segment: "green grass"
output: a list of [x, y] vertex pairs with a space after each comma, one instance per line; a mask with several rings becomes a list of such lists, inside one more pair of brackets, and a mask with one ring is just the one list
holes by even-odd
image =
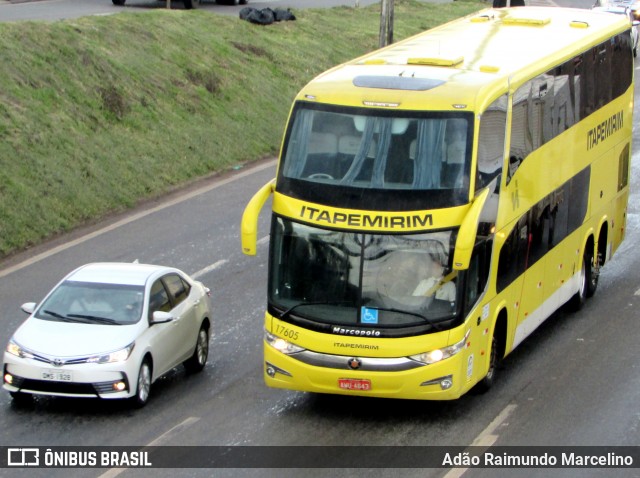
[[[316, 75], [334, 65], [377, 48], [380, 16], [379, 4], [365, 8], [342, 8], [294, 11], [298, 20], [278, 23], [265, 27], [208, 12], [159, 9], [143, 13], [124, 13], [48, 23], [40, 22], [0, 23], [0, 258], [114, 212], [121, 211], [199, 178], [277, 153], [290, 104], [297, 91]], [[442, 4], [421, 3], [414, 0], [395, 0], [394, 39], [401, 39], [486, 6], [481, 0], [463, 0]]]

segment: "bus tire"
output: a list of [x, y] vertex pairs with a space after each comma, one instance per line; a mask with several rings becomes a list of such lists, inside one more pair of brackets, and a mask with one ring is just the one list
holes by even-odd
[[595, 293], [597, 289], [598, 284], [600, 263], [599, 259], [594, 259], [590, 251], [586, 250], [584, 256], [583, 260], [585, 264], [586, 293], [586, 298], [592, 297]]
[[112, 3], [117, 6], [122, 6], [124, 5], [126, 0], [112, 0]]
[[590, 259], [588, 263], [590, 255], [587, 251], [585, 251], [582, 262], [580, 273], [578, 290], [572, 297], [567, 304], [570, 311], [575, 312], [580, 310], [584, 305], [587, 297], [588, 279], [587, 270], [590, 270]]
[[485, 393], [495, 384], [499, 361], [498, 356], [498, 341], [494, 332], [494, 334], [491, 341], [491, 345], [489, 361], [489, 365], [487, 373], [484, 378], [480, 380], [476, 386], [477, 391], [480, 393]]
[[184, 6], [184, 8], [188, 10], [192, 9], [197, 8], [199, 4], [199, 0], [183, 0]]

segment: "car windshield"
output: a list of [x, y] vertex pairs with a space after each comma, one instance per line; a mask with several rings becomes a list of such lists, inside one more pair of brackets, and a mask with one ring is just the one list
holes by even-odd
[[311, 321], [321, 324], [362, 327], [373, 329], [398, 329], [410, 327], [422, 327], [439, 329], [442, 322], [455, 318], [460, 300], [457, 286], [459, 272], [451, 270], [451, 246], [456, 232], [450, 230], [409, 235], [369, 234], [324, 230], [276, 217], [272, 229], [269, 292], [270, 305], [276, 308], [275, 316], [294, 322], [297, 316], [307, 323]]
[[139, 286], [70, 281], [65, 281], [54, 290], [36, 310], [35, 317], [44, 320], [97, 324], [122, 325], [137, 323], [142, 316], [144, 290], [144, 286]]

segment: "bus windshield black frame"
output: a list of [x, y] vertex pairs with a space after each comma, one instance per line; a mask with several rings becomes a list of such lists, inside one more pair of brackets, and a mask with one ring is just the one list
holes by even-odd
[[370, 330], [370, 336], [407, 336], [444, 330], [458, 324], [461, 317], [465, 272], [452, 270], [451, 265], [457, 230], [453, 229], [409, 234], [382, 234], [322, 229], [274, 215], [271, 231], [269, 271], [269, 308], [272, 315], [282, 320], [318, 330], [346, 327], [358, 328], [365, 337]]

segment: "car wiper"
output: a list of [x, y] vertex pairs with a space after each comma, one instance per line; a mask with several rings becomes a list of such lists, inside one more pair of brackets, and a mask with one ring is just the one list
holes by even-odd
[[78, 320], [70, 316], [66, 316], [56, 312], [49, 310], [43, 310], [43, 314], [44, 313], [53, 317], [60, 320], [60, 321], [76, 323], [83, 323], [86, 321]]
[[302, 306], [325, 305], [354, 305], [352, 301], [316, 301], [314, 302], [302, 302], [295, 304], [282, 312], [278, 318], [283, 319], [290, 314], [293, 310], [298, 308]]
[[119, 325], [123, 325], [114, 319], [97, 316], [80, 314], [69, 314], [68, 317], [85, 319], [90, 321], [108, 324]]

